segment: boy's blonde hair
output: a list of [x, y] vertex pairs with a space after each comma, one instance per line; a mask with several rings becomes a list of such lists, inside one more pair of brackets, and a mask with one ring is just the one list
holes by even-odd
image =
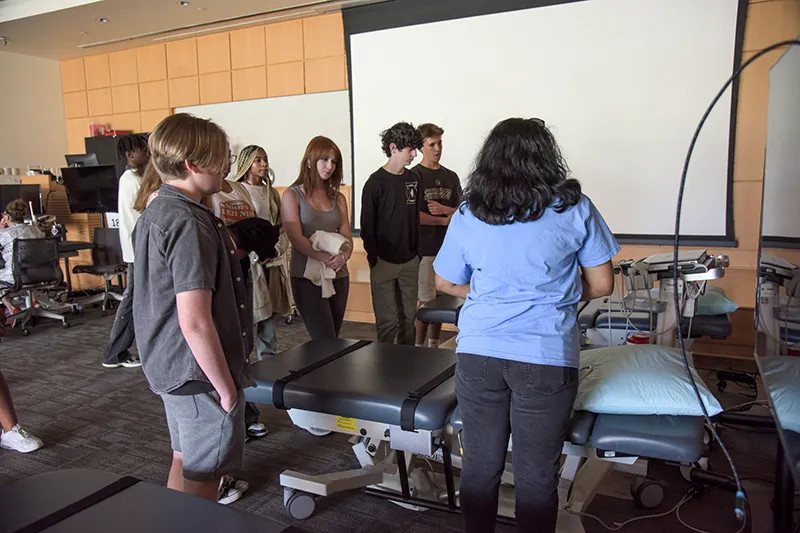
[[151, 155], [151, 163], [163, 182], [186, 178], [187, 172], [184, 162], [188, 161], [208, 172], [222, 175], [229, 164], [230, 156], [228, 136], [220, 126], [209, 120], [199, 118], [187, 113], [182, 113], [168, 116], [158, 124], [149, 137], [149, 148]]

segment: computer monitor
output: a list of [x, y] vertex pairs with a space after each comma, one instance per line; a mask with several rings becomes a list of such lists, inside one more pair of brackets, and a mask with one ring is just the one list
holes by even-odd
[[98, 166], [63, 168], [62, 175], [71, 213], [98, 213], [117, 212], [118, 182], [115, 165], [100, 165]]
[[44, 215], [42, 203], [41, 187], [38, 185], [27, 185], [0, 185], [0, 211], [3, 211], [10, 202], [16, 199], [22, 199], [28, 205], [32, 204], [35, 215]]
[[97, 157], [95, 153], [88, 154], [81, 154], [65, 155], [66, 161], [68, 167], [77, 167], [98, 166], [98, 161]]

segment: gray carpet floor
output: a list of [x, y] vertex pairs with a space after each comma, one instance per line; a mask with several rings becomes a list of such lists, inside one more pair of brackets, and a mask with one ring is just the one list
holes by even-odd
[[[165, 484], [171, 456], [169, 440], [161, 400], [149, 391], [140, 369], [103, 369], [100, 362], [113, 317], [102, 318], [95, 308], [72, 320], [72, 328], [63, 329], [51, 322], [42, 322], [23, 338], [18, 330], [10, 330], [0, 344], [0, 367], [11, 388], [22, 424], [45, 442], [44, 449], [25, 455], [0, 450], [0, 485], [54, 469], [93, 468], [131, 476], [156, 484]], [[250, 483], [250, 490], [234, 507], [286, 524], [294, 523], [283, 508], [279, 474], [287, 468], [312, 474], [357, 467], [346, 437], [339, 435], [317, 438], [293, 426], [285, 413], [269, 408], [262, 408], [262, 420], [270, 430], [268, 437], [247, 444], [246, 464], [241, 476]], [[461, 531], [461, 517], [438, 511], [414, 512], [357, 491], [319, 500], [315, 516], [297, 525], [310, 532], [420, 532]], [[752, 477], [762, 498], [753, 498], [753, 516], [769, 516], [770, 482], [773, 476], [776, 441], [774, 436], [729, 429], [722, 434], [742, 475]], [[690, 487], [675, 467], [653, 463], [650, 476], [664, 483], [666, 499], [656, 511], [639, 510], [632, 501], [598, 495], [589, 510], [608, 524], [672, 508]], [[714, 533], [733, 533], [739, 529], [733, 514], [734, 495], [716, 489], [688, 502], [681, 511], [681, 517], [692, 526]], [[685, 531], [674, 515], [630, 524], [622, 531], [655, 533]], [[280, 320], [277, 328], [280, 350], [302, 343], [308, 338], [300, 319], [288, 326]], [[366, 324], [345, 323], [342, 334], [343, 338], [374, 339], [374, 327]], [[726, 406], [748, 401], [734, 386], [720, 398]], [[711, 467], [723, 473], [730, 472], [718, 449], [712, 450]], [[599, 533], [607, 529], [588, 517], [584, 521], [587, 533]], [[760, 533], [765, 529], [747, 526], [742, 531]], [[498, 526], [498, 531], [513, 531], [510, 527]], [[713, 373], [706, 373], [707, 379], [713, 379]]]

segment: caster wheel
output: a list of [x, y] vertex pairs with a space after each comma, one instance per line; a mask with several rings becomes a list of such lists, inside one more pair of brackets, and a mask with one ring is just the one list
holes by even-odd
[[727, 387], [727, 382], [725, 381], [718, 381], [717, 386], [718, 391], [720, 392], [724, 392]]
[[309, 518], [314, 514], [316, 505], [314, 498], [309, 494], [294, 491], [290, 489], [286, 489], [285, 494], [285, 506], [290, 516], [296, 520], [305, 520]]
[[646, 509], [653, 509], [657, 507], [663, 502], [664, 494], [663, 487], [657, 483], [645, 478], [636, 478], [631, 486], [631, 493], [636, 504], [640, 507]]
[[70, 323], [68, 322], [63, 322], [62, 324], [62, 328], [66, 329], [70, 328]]
[[293, 323], [294, 319], [293, 315], [287, 315], [285, 319], [285, 323], [288, 325], [290, 325]]
[[31, 332], [27, 329], [23, 329], [22, 328], [21, 333], [24, 336], [28, 336], [30, 333]]
[[323, 437], [328, 435], [332, 433], [332, 431], [315, 428], [308, 427], [310, 428], [303, 428], [312, 435], [318, 437]]
[[102, 317], [106, 317], [108, 314], [109, 313], [105, 310], [102, 310], [100, 314], [101, 314]]

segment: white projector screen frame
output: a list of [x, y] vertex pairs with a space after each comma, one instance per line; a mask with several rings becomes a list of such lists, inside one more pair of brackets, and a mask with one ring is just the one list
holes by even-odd
[[[621, 242], [662, 244], [671, 241], [680, 172], [692, 136], [703, 112], [741, 59], [746, 0], [676, 0], [498, 1], [488, 8], [481, 1], [413, 0], [401, 3], [392, 2], [344, 10], [344, 19], [349, 62], [353, 137], [354, 227], [359, 228], [361, 193], [366, 178], [386, 161], [380, 149], [379, 132], [398, 121], [433, 122], [445, 127], [443, 164], [456, 171], [464, 183], [484, 136], [498, 121], [511, 116], [537, 116], [543, 118], [555, 133], [573, 174], [596, 203]], [[690, 166], [682, 220], [682, 242], [688, 245], [735, 245], [732, 216], [732, 171], [737, 89], [735, 83], [719, 102], [701, 134]], [[408, 68], [402, 64], [402, 54], [411, 55]], [[522, 50], [543, 50], [540, 54], [518, 53]], [[537, 76], [547, 72], [545, 83]]]
[[800, 141], [800, 66], [800, 47], [794, 46], [786, 50], [771, 68], [769, 78], [769, 94], [767, 140], [764, 174], [762, 220], [762, 246], [771, 247], [800, 248], [800, 211], [796, 202], [800, 199], [800, 152], [797, 148]]
[[[349, 99], [347, 90], [326, 93], [310, 94], [214, 104], [178, 108], [176, 112], [187, 112], [199, 117], [212, 120], [223, 128], [229, 136], [232, 153], [237, 155], [241, 149], [248, 145], [257, 145], [265, 148], [269, 159], [269, 164], [275, 175], [275, 186], [289, 186], [297, 179], [302, 159], [309, 140], [318, 135], [329, 137], [337, 144], [342, 153], [343, 185], [351, 185], [351, 174], [350, 165], [351, 141]], [[236, 171], [235, 164], [232, 173]]]

